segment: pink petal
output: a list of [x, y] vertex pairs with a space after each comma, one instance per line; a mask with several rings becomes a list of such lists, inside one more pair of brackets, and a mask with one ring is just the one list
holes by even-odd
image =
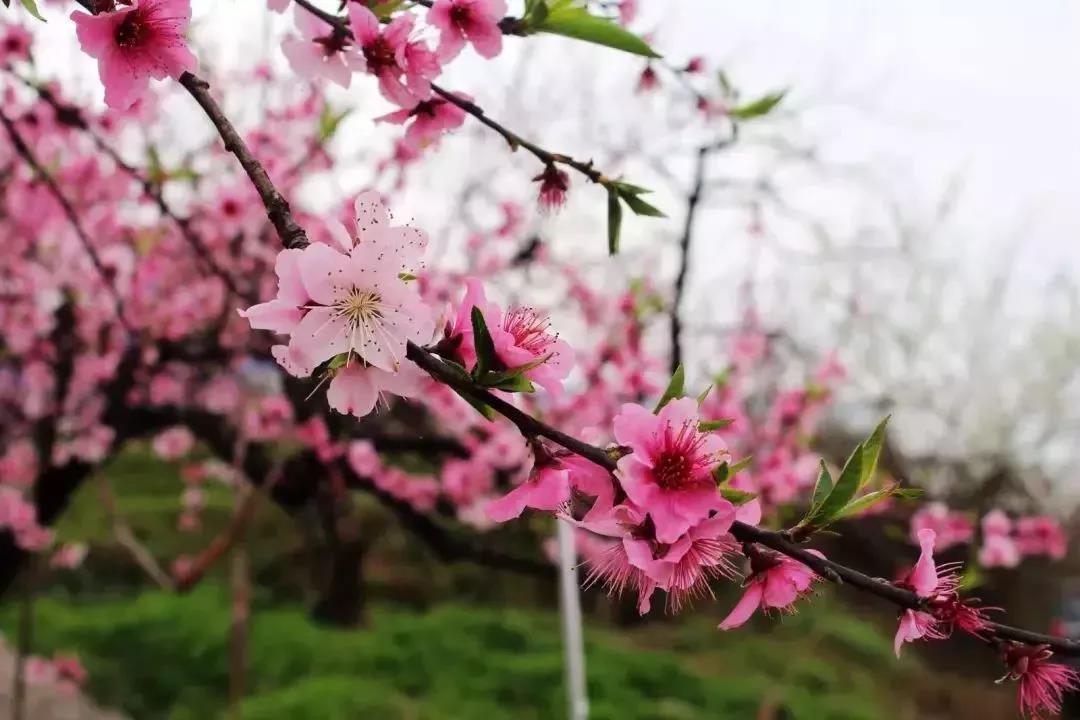
[[936, 533], [927, 527], [919, 531], [918, 536], [921, 548], [921, 553], [911, 575], [910, 581], [919, 597], [928, 597], [932, 595], [938, 584], [937, 571], [933, 556]]
[[635, 404], [624, 404], [613, 420], [613, 431], [616, 441], [621, 445], [630, 447], [637, 462], [651, 466], [652, 461], [651, 452], [660, 426], [656, 417], [642, 406]]
[[289, 334], [299, 322], [303, 314], [302, 310], [295, 306], [277, 299], [265, 303], [257, 304], [245, 310], [239, 310], [240, 317], [247, 318], [253, 330], [267, 330], [277, 333]]
[[466, 35], [476, 50], [478, 54], [485, 58], [491, 59], [499, 55], [502, 49], [502, 33], [497, 24], [491, 23], [473, 22], [466, 29]]
[[366, 45], [373, 41], [379, 34], [379, 22], [377, 17], [365, 6], [361, 3], [349, 2], [348, 7], [349, 24], [357, 41], [362, 45]]
[[350, 366], [339, 370], [330, 383], [327, 389], [327, 400], [330, 407], [342, 414], [351, 414], [357, 417], [363, 417], [371, 413], [375, 406], [378, 396], [377, 390], [369, 374], [369, 369], [365, 368], [358, 363], [354, 363]]
[[751, 582], [743, 596], [724, 620], [717, 627], [722, 630], [729, 630], [739, 627], [747, 622], [761, 604], [763, 589], [760, 582]]
[[298, 262], [301, 280], [307, 293], [314, 301], [323, 305], [332, 305], [343, 290], [343, 279], [349, 257], [336, 251], [329, 246], [321, 243], [313, 243], [303, 250]]

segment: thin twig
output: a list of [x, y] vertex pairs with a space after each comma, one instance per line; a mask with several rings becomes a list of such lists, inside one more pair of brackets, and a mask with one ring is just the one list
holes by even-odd
[[168, 573], [164, 571], [148, 548], [139, 541], [119, 510], [117, 500], [107, 476], [103, 472], [99, 477], [99, 492], [101, 501], [112, 527], [115, 539], [129, 554], [138, 566], [163, 590], [175, 590], [174, 584]]

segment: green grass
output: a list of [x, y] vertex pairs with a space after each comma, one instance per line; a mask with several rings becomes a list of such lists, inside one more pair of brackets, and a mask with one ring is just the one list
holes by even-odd
[[[545, 720], [565, 717], [558, 618], [552, 613], [446, 605], [421, 613], [383, 606], [373, 608], [371, 629], [345, 632], [321, 628], [310, 623], [300, 608], [255, 608], [249, 649], [250, 667], [244, 717], [249, 720], [352, 720], [359, 717], [386, 720]], [[656, 626], [620, 635], [602, 629], [589, 632], [587, 642], [588, 681], [593, 720], [695, 720], [755, 717], [764, 701], [782, 705], [790, 717], [811, 720], [887, 720], [898, 706], [886, 682], [896, 680], [897, 666], [877, 667], [888, 648], [887, 640], [850, 617], [842, 622], [825, 606], [771, 632], [720, 633], [706, 620]], [[91, 603], [42, 598], [36, 605], [37, 651], [76, 650], [90, 671], [90, 692], [103, 704], [119, 707], [138, 719], [204, 720], [223, 716], [227, 682], [228, 601], [219, 588], [208, 586], [185, 598], [150, 592], [131, 599]], [[9, 631], [13, 617], [10, 608], [0, 616]]]

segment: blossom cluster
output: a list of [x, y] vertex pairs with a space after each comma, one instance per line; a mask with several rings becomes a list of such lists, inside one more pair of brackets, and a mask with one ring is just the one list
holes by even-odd
[[[1067, 539], [1059, 521], [1047, 515], [1020, 516], [1014, 520], [998, 508], [985, 514], [979, 523], [979, 543], [976, 555], [980, 566], [1014, 568], [1026, 557], [1045, 557], [1056, 560], [1062, 559], [1066, 554]], [[939, 549], [971, 543], [976, 539], [976, 525], [968, 514], [951, 510], [943, 502], [928, 503], [913, 514], [910, 522], [912, 538], [916, 538], [923, 529], [932, 529], [937, 535]]]

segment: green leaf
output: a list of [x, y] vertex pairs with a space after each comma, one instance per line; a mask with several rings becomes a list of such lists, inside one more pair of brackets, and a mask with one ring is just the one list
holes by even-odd
[[763, 116], [772, 111], [783, 99], [787, 92], [786, 90], [781, 92], [771, 93], [747, 104], [734, 108], [729, 111], [729, 115], [738, 120], [747, 120]]
[[609, 255], [618, 254], [621, 229], [622, 215], [622, 211], [618, 192], [613, 189], [608, 189], [608, 215], [607, 219], [608, 243]]
[[733, 476], [750, 466], [754, 456], [747, 456], [730, 466], [730, 474]]
[[21, 0], [23, 7], [35, 18], [43, 22], [48, 22], [41, 14], [38, 8], [35, 0]]
[[650, 194], [652, 190], [623, 181], [615, 181], [613, 184], [615, 185], [622, 195], [631, 195]]
[[468, 395], [455, 390], [460, 397], [461, 397], [480, 413], [483, 417], [489, 421], [494, 421], [498, 414], [488, 405]]
[[896, 486], [890, 486], [879, 490], [868, 493], [851, 501], [838, 512], [834, 519], [837, 520], [859, 514], [880, 502], [894, 495], [896, 490]]
[[384, 19], [388, 18], [404, 4], [405, 0], [382, 0], [369, 9], [380, 19]]
[[493, 374], [489, 374], [485, 379], [483, 385], [508, 392], [519, 392], [530, 393], [535, 392], [535, 388], [530, 380], [522, 374], [519, 374], [493, 382], [489, 381]]
[[325, 104], [320, 114], [317, 138], [320, 144], [324, 143], [335, 135], [342, 121], [352, 112], [349, 108], [339, 113], [335, 113], [329, 104]]
[[473, 371], [474, 377], [482, 377], [489, 369], [493, 368], [496, 360], [494, 344], [484, 318], [483, 314], [479, 308], [473, 306], [471, 314], [471, 320], [474, 338], [474, 347], [477, 358], [476, 364]]
[[741, 506], [757, 498], [757, 494], [725, 486], [719, 489], [722, 497], [736, 506]]
[[832, 490], [813, 515], [817, 525], [827, 525], [841, 509], [850, 502], [858, 490], [862, 475], [862, 470], [864, 458], [863, 445], [859, 444], [846, 461]]
[[409, 282], [414, 281], [418, 279], [416, 275], [410, 272], [398, 272], [398, 278], [404, 282]]
[[685, 380], [683, 366], [679, 365], [672, 376], [667, 387], [654, 409], [653, 413], [656, 414], [673, 399], [684, 397], [684, 388]]
[[[709, 384], [697, 397], [697, 401], [699, 406], [706, 400], [710, 392], [713, 390], [714, 386], [713, 384]], [[731, 423], [730, 419], [728, 422]]]
[[821, 460], [819, 474], [812, 498], [811, 515], [818, 509], [832, 491], [833, 485], [833, 480], [823, 459]]
[[894, 491], [895, 497], [902, 499], [916, 499], [922, 497], [924, 493], [924, 490], [920, 488], [899, 488]]
[[667, 217], [662, 211], [633, 194], [622, 193], [621, 197], [626, 204], [636, 215], [652, 217]]
[[608, 18], [591, 15], [586, 7], [572, 2], [564, 2], [560, 1], [547, 5], [547, 15], [543, 16], [538, 6], [534, 7], [532, 15], [528, 17], [528, 27], [530, 31], [557, 34], [647, 57], [656, 58], [660, 57], [647, 43]]
[[864, 488], [872, 478], [876, 470], [884, 440], [886, 427], [890, 418], [886, 416], [877, 426], [868, 439], [864, 441], [859, 489]]
[[725, 461], [716, 467], [712, 472], [712, 476], [717, 485], [721, 486], [728, 482], [732, 475], [729, 463]]
[[698, 428], [700, 432], [710, 432], [728, 427], [735, 421], [729, 418], [728, 418], [711, 421], [699, 421]]

